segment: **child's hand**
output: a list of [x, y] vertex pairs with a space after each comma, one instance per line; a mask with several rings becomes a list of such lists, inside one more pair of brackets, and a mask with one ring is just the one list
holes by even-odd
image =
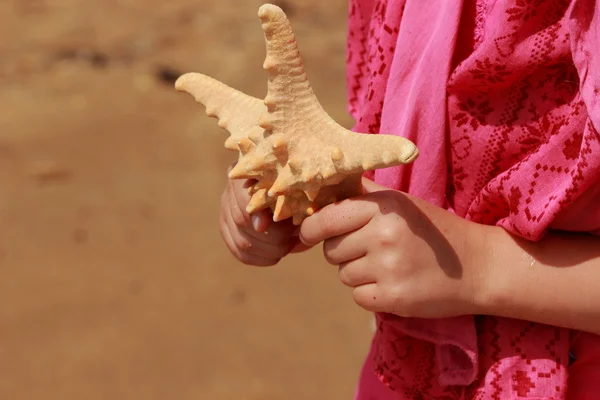
[[259, 211], [251, 216], [245, 211], [250, 199], [247, 188], [251, 185], [251, 181], [229, 180], [221, 199], [220, 222], [220, 228], [221, 234], [228, 248], [237, 259], [246, 264], [258, 266], [271, 266], [276, 264], [286, 255], [292, 251], [300, 251], [305, 250], [294, 233], [298, 228], [292, 225], [291, 220], [287, 220], [276, 223], [272, 223], [272, 216], [268, 210]]
[[479, 287], [483, 265], [478, 265], [478, 251], [483, 251], [484, 238], [480, 226], [462, 219], [442, 209], [397, 191], [388, 190], [365, 179], [363, 183], [366, 194], [325, 207], [304, 221], [301, 227], [300, 238], [306, 245], [314, 245], [324, 240], [324, 254], [328, 262], [339, 267], [340, 280], [346, 285], [353, 288], [354, 301], [362, 307], [370, 311], [391, 313], [407, 317], [434, 318], [477, 313], [477, 295], [475, 289]]

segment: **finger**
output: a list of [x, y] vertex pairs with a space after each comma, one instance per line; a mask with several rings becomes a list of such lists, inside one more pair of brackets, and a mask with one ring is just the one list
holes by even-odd
[[220, 233], [227, 247], [236, 258], [244, 264], [256, 266], [274, 266], [280, 259], [271, 259], [247, 253], [240, 251], [232, 236], [230, 228], [232, 225], [226, 221], [226, 217], [222, 216], [220, 226]]
[[[231, 181], [227, 188], [228, 192], [229, 209], [231, 210], [232, 218], [234, 223], [240, 227], [251, 227], [249, 214], [247, 213], [245, 209], [248, 202], [246, 201], [245, 203], [241, 202], [236, 192], [241, 189], [239, 182]], [[240, 197], [243, 195], [239, 195]]]
[[323, 251], [326, 260], [333, 265], [338, 265], [366, 256], [367, 250], [365, 243], [367, 243], [364, 230], [361, 230], [324, 240]]
[[268, 210], [261, 210], [251, 215], [246, 211], [250, 198], [246, 188], [252, 185], [254, 181], [248, 180], [245, 183], [232, 181], [228, 187], [229, 191], [230, 202], [232, 209], [232, 214], [237, 225], [248, 228], [248, 232], [260, 240], [266, 240], [261, 234], [266, 233], [270, 234], [274, 238], [289, 235], [289, 230], [287, 221], [281, 223], [273, 224], [273, 218], [272, 213]]
[[291, 251], [290, 249], [290, 253], [300, 253], [308, 250], [312, 248], [304, 244], [297, 238], [296, 238], [294, 243], [295, 243]]
[[251, 220], [253, 228], [256, 232], [261, 233], [266, 232], [271, 224], [272, 220], [272, 216], [270, 212], [266, 210], [259, 210], [251, 215]]
[[[231, 223], [229, 231], [232, 240], [239, 251], [253, 255], [270, 259], [276, 259], [278, 260], [287, 255], [291, 247], [291, 243], [280, 244], [269, 242], [266, 235], [262, 234], [260, 239], [234, 224]], [[234, 219], [231, 214], [227, 215], [227, 213], [232, 213], [231, 207], [224, 211], [229, 220]]]
[[272, 215], [268, 214], [271, 219], [270, 225], [268, 227], [265, 231], [260, 233], [256, 233], [256, 236], [260, 236], [264, 240], [274, 244], [278, 244], [280, 245], [290, 243], [294, 236], [294, 232], [297, 227], [293, 225], [292, 220], [288, 219], [283, 221], [276, 222], [272, 222]]
[[338, 272], [340, 281], [347, 286], [355, 288], [364, 285], [376, 283], [376, 279], [369, 265], [364, 257], [340, 265]]
[[386, 187], [376, 183], [372, 180], [369, 179], [365, 177], [363, 177], [361, 183], [362, 181], [363, 189], [364, 193], [371, 193], [379, 191], [389, 190], [390, 189]]
[[[284, 227], [275, 227], [272, 225], [266, 232], [260, 233], [256, 232], [249, 224], [245, 216], [241, 211], [239, 206], [235, 200], [231, 183], [224, 192], [221, 200], [222, 208], [221, 212], [225, 218], [226, 223], [229, 225], [229, 231], [245, 231], [245, 241], [262, 244], [257, 247], [261, 249], [265, 246], [277, 246], [278, 251], [269, 250], [265, 253], [282, 253], [281, 247], [288, 244], [291, 228], [286, 231]], [[239, 239], [243, 248], [249, 244]], [[234, 235], [233, 239], [237, 239]], [[261, 253], [259, 255], [264, 257]]]
[[248, 179], [244, 180], [234, 180], [237, 182], [242, 182], [242, 188], [247, 190], [249, 188], [255, 185], [258, 181], [254, 179]]
[[339, 203], [330, 204], [304, 220], [301, 226], [300, 235], [302, 242], [308, 245], [314, 245], [329, 238], [342, 235], [359, 229], [366, 225], [373, 217], [377, 213], [378, 206], [376, 202], [370, 199], [369, 195], [365, 195], [345, 200]]
[[378, 285], [374, 283], [367, 284], [355, 287], [353, 291], [353, 299], [357, 305], [368, 311], [373, 312], [386, 312], [383, 306], [384, 302], [380, 293]]

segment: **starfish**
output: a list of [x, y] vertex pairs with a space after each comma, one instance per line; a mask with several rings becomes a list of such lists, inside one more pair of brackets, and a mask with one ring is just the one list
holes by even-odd
[[258, 13], [266, 41], [266, 56], [263, 66], [268, 75], [267, 94], [263, 100], [245, 94], [201, 73], [186, 73], [179, 77], [175, 84], [176, 89], [190, 94], [205, 107], [207, 116], [218, 118], [218, 125], [231, 133], [225, 142], [225, 148], [239, 152], [238, 162], [229, 173], [230, 179], [250, 179], [256, 182], [249, 190], [251, 199], [247, 207], [249, 213], [268, 208], [272, 210], [274, 222], [292, 218], [295, 225], [299, 225], [305, 218], [324, 206], [362, 193], [361, 176], [366, 171], [414, 162], [418, 155], [418, 148], [410, 140], [398, 136], [382, 134], [375, 135], [352, 132], [337, 124], [322, 108], [309, 83], [291, 25], [284, 12], [276, 5], [266, 4], [261, 6]]

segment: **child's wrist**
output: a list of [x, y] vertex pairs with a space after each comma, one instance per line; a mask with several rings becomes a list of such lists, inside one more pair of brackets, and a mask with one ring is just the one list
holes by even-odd
[[483, 241], [479, 253], [480, 263], [477, 274], [475, 302], [478, 314], [510, 317], [521, 301], [522, 294], [529, 289], [530, 277], [526, 270], [531, 262], [531, 257], [516, 245], [514, 237], [501, 227], [491, 226], [482, 226], [481, 236]]
[[470, 246], [472, 250], [469, 269], [471, 273], [474, 314], [480, 314], [489, 315], [493, 314], [501, 298], [501, 280], [499, 274], [498, 262], [499, 258], [498, 249], [498, 243], [502, 240], [501, 229], [496, 227], [476, 224], [472, 229], [473, 233], [471, 239], [474, 245]]

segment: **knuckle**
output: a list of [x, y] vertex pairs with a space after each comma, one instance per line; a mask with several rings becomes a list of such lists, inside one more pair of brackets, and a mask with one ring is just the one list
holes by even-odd
[[331, 265], [338, 265], [338, 264], [334, 258], [327, 253], [324, 253], [324, 257], [327, 263]]
[[339, 278], [342, 283], [347, 286], [352, 286], [351, 282], [352, 282], [346, 268], [341, 268], [339, 272]]
[[227, 201], [221, 203], [220, 212], [220, 217], [221, 223], [226, 225], [229, 224], [230, 220], [229, 215], [229, 205]]
[[235, 252], [235, 248], [233, 247], [231, 242], [228, 239], [229, 235], [227, 231], [228, 231], [227, 225], [223, 223], [221, 224], [220, 225], [220, 230], [219, 228], [220, 235], [223, 241], [230, 252]]
[[402, 238], [404, 233], [403, 225], [399, 222], [393, 222], [395, 223], [381, 224], [376, 228], [377, 236], [377, 241], [380, 246], [385, 247], [392, 245], [397, 245]]
[[328, 242], [326, 241], [323, 246], [323, 255], [325, 259], [329, 264], [334, 265], [338, 264], [338, 263], [335, 257], [335, 253], [334, 249], [332, 249], [330, 245], [328, 247]]
[[386, 250], [382, 251], [375, 255], [377, 264], [391, 276], [395, 276], [402, 272], [404, 268], [404, 264], [402, 254], [397, 251], [384, 251]]
[[248, 251], [252, 248], [252, 243], [241, 235], [240, 232], [234, 232], [236, 233], [232, 233], [232, 239], [236, 247], [240, 252], [244, 252], [244, 253]]
[[352, 294], [353, 296], [353, 301], [359, 306], [364, 309], [369, 311], [373, 310], [373, 306], [372, 301], [367, 298], [361, 291], [355, 289]]
[[231, 210], [232, 218], [234, 222], [237, 226], [245, 226], [248, 222], [248, 218], [246, 214], [240, 207], [237, 203], [232, 208]]

